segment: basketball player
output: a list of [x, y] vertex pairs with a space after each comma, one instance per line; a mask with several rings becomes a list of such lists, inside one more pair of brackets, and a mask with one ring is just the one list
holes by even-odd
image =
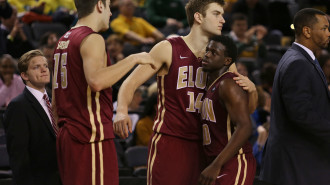
[[[223, 14], [224, 0], [190, 0], [186, 6], [186, 10], [189, 24], [191, 27], [191, 31], [187, 36], [181, 37], [175, 37], [159, 43], [150, 51], [150, 54], [155, 61], [156, 71], [147, 66], [138, 66], [136, 70], [125, 80], [120, 89], [119, 93], [117, 113], [115, 120], [114, 127], [115, 133], [124, 138], [128, 136], [128, 132], [132, 130], [127, 108], [132, 99], [135, 89], [157, 72], [158, 100], [158, 107], [153, 129], [154, 131], [149, 148], [148, 171], [147, 181], [148, 185], [196, 185], [202, 168], [201, 167], [203, 157], [201, 125], [199, 115], [201, 111], [202, 99], [205, 90], [206, 82], [206, 73], [203, 73], [200, 59], [204, 54], [209, 38], [213, 35], [220, 35], [224, 23]], [[243, 76], [237, 76], [238, 83], [240, 83], [249, 91], [251, 96], [256, 97], [255, 87], [253, 83]], [[252, 104], [257, 103], [251, 99]]]
[[252, 132], [252, 124], [249, 116], [248, 101], [248, 97], [245, 91], [237, 85], [233, 79], [236, 75], [228, 70], [230, 65], [237, 60], [237, 49], [233, 40], [226, 36], [214, 36], [206, 48], [206, 52], [202, 62], [203, 71], [208, 73], [207, 90], [204, 99], [201, 113], [203, 132], [203, 139], [204, 151], [206, 156], [207, 168], [200, 174], [199, 185], [210, 185], [215, 183], [215, 185], [231, 185], [235, 184], [244, 185], [252, 185], [254, 179], [256, 167], [256, 162], [252, 152], [251, 144], [247, 141]]
[[112, 121], [113, 110], [112, 103], [112, 91], [111, 86], [116, 82], [136, 64], [141, 63], [153, 63], [152, 58], [145, 53], [130, 56], [110, 67], [110, 62], [109, 57], [106, 52], [104, 38], [96, 32], [105, 30], [109, 28], [109, 22], [111, 14], [110, 7], [110, 0], [75, 0], [75, 4], [78, 12], [78, 21], [76, 26], [71, 29], [61, 37], [56, 47], [54, 54], [54, 79], [53, 83], [55, 112], [58, 116], [58, 125], [60, 128], [57, 144], [58, 159], [60, 175], [64, 185], [118, 185], [118, 168], [115, 147], [113, 141], [114, 135]]

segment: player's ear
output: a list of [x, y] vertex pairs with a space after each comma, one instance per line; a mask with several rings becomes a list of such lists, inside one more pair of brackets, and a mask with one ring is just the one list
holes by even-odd
[[202, 14], [198, 12], [196, 12], [195, 11], [194, 16], [195, 21], [197, 21], [200, 25], [202, 21]]
[[226, 66], [230, 66], [232, 62], [232, 58], [230, 57], [225, 57], [224, 64]]
[[100, 0], [97, 2], [97, 3], [96, 7], [97, 11], [101, 13], [103, 11], [104, 5], [102, 1]]

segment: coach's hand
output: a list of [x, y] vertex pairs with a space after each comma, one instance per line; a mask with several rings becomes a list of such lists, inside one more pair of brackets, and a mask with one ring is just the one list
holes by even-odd
[[121, 138], [124, 139], [128, 137], [129, 133], [132, 133], [132, 123], [130, 117], [129, 118], [128, 114], [120, 113], [117, 112], [113, 125], [113, 129], [116, 135], [117, 135]]

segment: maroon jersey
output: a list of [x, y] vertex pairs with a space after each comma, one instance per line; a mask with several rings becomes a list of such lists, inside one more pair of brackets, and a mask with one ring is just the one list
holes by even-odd
[[168, 39], [172, 46], [172, 62], [167, 75], [157, 76], [158, 98], [158, 105], [157, 114], [155, 118], [153, 130], [156, 132], [191, 140], [201, 140], [201, 127], [199, 115], [201, 111], [202, 99], [205, 90], [206, 82], [206, 74], [202, 70], [201, 63], [192, 52], [181, 37]]
[[[203, 127], [203, 140], [204, 150], [207, 157], [216, 157], [224, 148], [227, 144], [231, 137], [235, 129], [231, 121], [228, 113], [224, 105], [220, 103], [219, 98], [219, 85], [222, 80], [235, 77], [235, 73], [227, 72], [218, 78], [208, 89], [204, 98], [201, 115]], [[248, 142], [243, 145], [243, 147], [239, 150], [239, 154], [247, 153], [251, 153], [252, 149], [251, 144]]]
[[[90, 34], [96, 34], [93, 30], [85, 26], [70, 29], [65, 35], [63, 35], [60, 39], [54, 53], [54, 77], [55, 83], [53, 84], [55, 91], [55, 96], [57, 111], [59, 118], [58, 123], [60, 126], [64, 124], [68, 127], [71, 135], [80, 141], [85, 142], [90, 142], [101, 141], [105, 139], [114, 138], [112, 122], [113, 111], [112, 98], [112, 89], [108, 88], [98, 92], [92, 92], [85, 78], [83, 67], [83, 62], [80, 53], [81, 42]], [[107, 63], [108, 67], [110, 64], [110, 60], [108, 55]]]

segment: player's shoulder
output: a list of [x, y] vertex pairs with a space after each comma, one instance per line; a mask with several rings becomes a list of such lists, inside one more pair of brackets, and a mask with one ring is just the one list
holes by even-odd
[[[167, 70], [170, 66], [172, 61], [171, 62], [172, 56], [172, 47], [168, 40], [164, 40], [158, 43], [152, 48], [150, 52], [149, 52], [151, 56], [155, 59], [155, 62], [161, 64], [161, 65], [166, 64], [166, 67], [164, 69], [166, 68]], [[165, 73], [167, 73], [166, 71]]]
[[103, 36], [97, 33], [90, 33], [90, 34], [86, 36], [84, 40], [88, 40], [90, 42], [104, 42], [104, 38], [102, 37]]
[[220, 82], [225, 81], [234, 81], [233, 78], [237, 76], [235, 73], [228, 71], [229, 72], [225, 72], [225, 73], [220, 76], [222, 77], [219, 77], [219, 81], [222, 81]]
[[226, 79], [235, 80], [232, 78], [239, 76], [233, 72], [229, 71], [224, 75], [225, 80]]
[[96, 33], [92, 33], [88, 35], [82, 40], [81, 45], [81, 47], [86, 46], [89, 48], [94, 47], [100, 47], [104, 46], [105, 48], [104, 43], [105, 43], [104, 39], [100, 34]]
[[231, 72], [227, 72], [223, 74], [219, 79], [219, 88], [221, 89], [236, 88], [238, 86], [233, 78], [237, 76], [235, 73]]
[[164, 40], [160, 42], [155, 45], [150, 52], [153, 53], [155, 53], [159, 55], [165, 54], [163, 55], [169, 55], [172, 51], [172, 47], [169, 41], [165, 40]]
[[156, 46], [163, 47], [165, 48], [163, 49], [167, 48], [171, 48], [171, 43], [167, 40], [163, 40], [161, 41], [157, 44], [156, 45]]

